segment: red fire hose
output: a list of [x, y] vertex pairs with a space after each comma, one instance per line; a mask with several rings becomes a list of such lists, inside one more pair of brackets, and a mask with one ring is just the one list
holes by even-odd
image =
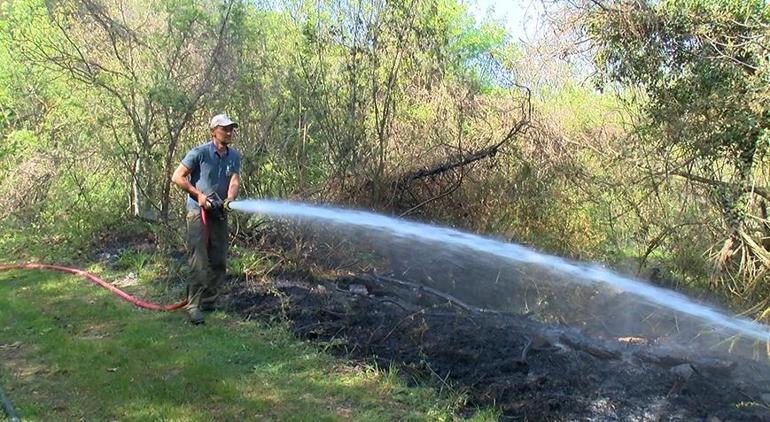
[[56, 265], [32, 263], [26, 263], [24, 264], [18, 264], [0, 265], [0, 271], [5, 271], [15, 269], [44, 269], [65, 272], [80, 276], [95, 284], [100, 286], [110, 291], [125, 300], [141, 308], [158, 311], [174, 311], [186, 305], [187, 301], [186, 299], [176, 304], [164, 306], [146, 302], [128, 294], [114, 286], [102, 280], [93, 274], [77, 269]]
[[[123, 291], [88, 272], [73, 268], [57, 265], [33, 263], [27, 263], [23, 264], [16, 264], [0, 265], [0, 272], [15, 269], [41, 269], [59, 271], [74, 274], [82, 277], [93, 283], [106, 289], [123, 299], [141, 308], [158, 311], [173, 311], [184, 307], [187, 303], [186, 299], [171, 305], [159, 305], [143, 301]], [[0, 403], [11, 422], [15, 422], [20, 421], [13, 408], [10, 402], [5, 396], [1, 387], [0, 390]], [[204, 244], [208, 247], [208, 226], [205, 208], [201, 206], [201, 215]]]
[[[32, 263], [26, 263], [24, 264], [18, 264], [0, 265], [0, 271], [4, 271], [16, 269], [44, 269], [65, 272], [80, 276], [110, 291], [125, 300], [141, 308], [158, 311], [173, 311], [182, 307], [188, 303], [186, 299], [176, 304], [163, 306], [143, 301], [128, 294], [90, 273], [78, 269], [55, 265]], [[17, 422], [21, 420], [16, 413], [11, 403], [5, 395], [0, 386], [0, 403], [11, 422]]]
[[[159, 305], [143, 301], [131, 295], [104, 281], [92, 274], [78, 269], [66, 267], [58, 265], [30, 263], [18, 264], [0, 265], [0, 271], [5, 271], [15, 269], [44, 269], [65, 272], [80, 276], [95, 284], [107, 289], [121, 298], [141, 308], [158, 311], [173, 311], [184, 307], [187, 303], [186, 299], [171, 305]], [[201, 217], [203, 228], [204, 245], [208, 245], [208, 230], [207, 219], [205, 209], [201, 206]]]
[[[14, 264], [0, 265], [0, 272], [16, 269], [39, 269], [59, 271], [74, 274], [82, 277], [93, 283], [106, 289], [123, 299], [131, 303], [140, 308], [157, 311], [173, 311], [184, 307], [187, 303], [186, 299], [171, 305], [160, 305], [146, 302], [127, 293], [88, 272], [73, 268], [57, 265], [33, 263], [26, 263], [24, 264]], [[8, 416], [12, 422], [20, 421], [9, 401], [5, 396], [0, 387], [0, 403]], [[208, 227], [205, 209], [201, 206], [201, 217], [203, 228], [203, 234], [204, 244], [208, 246]]]
[[204, 207], [200, 207], [200, 214], [202, 223], [203, 237], [204, 244], [208, 249], [208, 226], [207, 222], [206, 211]]

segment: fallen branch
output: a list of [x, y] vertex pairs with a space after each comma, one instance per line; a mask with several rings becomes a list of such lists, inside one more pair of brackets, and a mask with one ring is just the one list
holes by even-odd
[[404, 190], [414, 181], [422, 178], [435, 176], [441, 174], [459, 167], [463, 167], [479, 160], [496, 155], [499, 149], [515, 137], [530, 121], [526, 118], [516, 123], [503, 139], [496, 144], [476, 151], [468, 154], [461, 153], [451, 157], [447, 160], [432, 167], [411, 172], [403, 176], [399, 184], [400, 190]]
[[593, 345], [581, 340], [571, 338], [566, 335], [561, 335], [559, 338], [560, 341], [570, 347], [576, 350], [580, 350], [600, 359], [613, 360], [617, 360], [621, 358], [621, 354], [616, 351], [603, 348], [597, 345]]
[[399, 217], [404, 217], [414, 211], [422, 207], [431, 202], [435, 201], [451, 194], [457, 190], [461, 186], [463, 179], [462, 175], [455, 185], [449, 189], [437, 195], [422, 202], [399, 214]]
[[430, 287], [414, 283], [401, 280], [395, 278], [377, 274], [372, 275], [377, 281], [385, 281], [409, 287], [416, 290], [429, 293], [445, 300], [454, 305], [472, 313], [478, 314], [485, 313], [499, 315], [511, 315], [509, 313], [488, 309], [476, 307], [468, 304], [453, 296]]

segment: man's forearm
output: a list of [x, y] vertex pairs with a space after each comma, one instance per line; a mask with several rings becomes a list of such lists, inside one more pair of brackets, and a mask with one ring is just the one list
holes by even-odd
[[235, 200], [238, 195], [239, 191], [240, 184], [239, 182], [239, 178], [233, 178], [230, 183], [228, 190], [227, 197], [228, 200]]

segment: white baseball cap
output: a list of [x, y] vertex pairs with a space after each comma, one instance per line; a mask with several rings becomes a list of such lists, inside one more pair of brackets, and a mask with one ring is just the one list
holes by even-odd
[[209, 124], [209, 128], [212, 129], [220, 126], [224, 127], [229, 126], [238, 127], [238, 124], [234, 122], [228, 117], [224, 114], [219, 114], [212, 117]]

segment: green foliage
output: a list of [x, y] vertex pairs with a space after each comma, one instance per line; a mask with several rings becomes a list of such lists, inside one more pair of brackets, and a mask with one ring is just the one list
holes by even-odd
[[[770, 81], [769, 40], [770, 11], [764, 1], [745, 0], [723, 1], [697, 0], [670, 0], [659, 2], [614, 2], [592, 7], [586, 27], [598, 47], [596, 61], [603, 81], [622, 88], [627, 99], [640, 109], [641, 114], [634, 128], [633, 143], [626, 149], [629, 162], [634, 162], [646, 185], [635, 205], [628, 205], [636, 213], [634, 241], [638, 242], [643, 263], [657, 249], [670, 260], [671, 271], [685, 280], [696, 280], [700, 287], [713, 289], [716, 285], [750, 303], [765, 299], [752, 287], [760, 283], [768, 263], [766, 238], [768, 234], [764, 209], [767, 199], [767, 129], [770, 125], [768, 85]], [[705, 264], [709, 258], [712, 262], [711, 269]], [[671, 180], [672, 174], [682, 180]]]
[[642, 86], [650, 98], [647, 110], [653, 126], [664, 132], [669, 140], [677, 143], [698, 156], [722, 156], [727, 153], [739, 157], [755, 147], [758, 129], [768, 126], [766, 85], [768, 80], [767, 50], [760, 41], [767, 36], [765, 28], [770, 21], [770, 14], [764, 1], [683, 1], [663, 1], [651, 6], [629, 6], [626, 14], [598, 14], [591, 28], [604, 45], [596, 59], [611, 79], [627, 83]]
[[428, 63], [440, 64], [445, 62], [448, 66], [449, 77], [468, 78], [480, 87], [489, 88], [495, 83], [485, 71], [487, 66], [493, 61], [489, 55], [505, 48], [505, 31], [499, 24], [489, 21], [476, 24], [475, 19], [469, 14], [467, 5], [450, 0], [443, 0], [431, 3], [420, 3], [429, 9], [420, 14], [420, 25], [423, 42], [430, 43], [431, 47], [428, 51], [430, 59]]
[[766, 87], [770, 79], [767, 44], [770, 13], [762, 0], [711, 1], [672, 0], [650, 4], [642, 2], [619, 3], [608, 11], [596, 11], [588, 29], [597, 39], [600, 45], [597, 63], [608, 80], [641, 87], [648, 98], [643, 108], [648, 122], [639, 131], [650, 142], [659, 142], [659, 148], [676, 156], [673, 165], [692, 169], [708, 178], [731, 181], [731, 188], [715, 182], [713, 195], [723, 210], [728, 225], [737, 231], [745, 218], [748, 199], [744, 191], [752, 184], [754, 167], [763, 160], [768, 148], [761, 140], [770, 124], [769, 100]]
[[[5, 157], [12, 158], [25, 155], [25, 152], [30, 151], [34, 145], [38, 144], [39, 142], [35, 134], [29, 130], [24, 129], [12, 131], [5, 137], [5, 143], [0, 148], [0, 160], [4, 160]], [[4, 167], [6, 170], [12, 166], [9, 165]]]
[[228, 261], [228, 272], [235, 274], [242, 274], [247, 277], [262, 277], [267, 275], [273, 270], [277, 268], [279, 264], [275, 259], [281, 257], [274, 257], [266, 256], [264, 252], [242, 248], [236, 245], [231, 248], [230, 253], [232, 257]]
[[117, 269], [124, 270], [129, 270], [138, 273], [146, 266], [151, 257], [150, 253], [146, 251], [126, 249], [126, 250], [121, 251], [116, 262]]

